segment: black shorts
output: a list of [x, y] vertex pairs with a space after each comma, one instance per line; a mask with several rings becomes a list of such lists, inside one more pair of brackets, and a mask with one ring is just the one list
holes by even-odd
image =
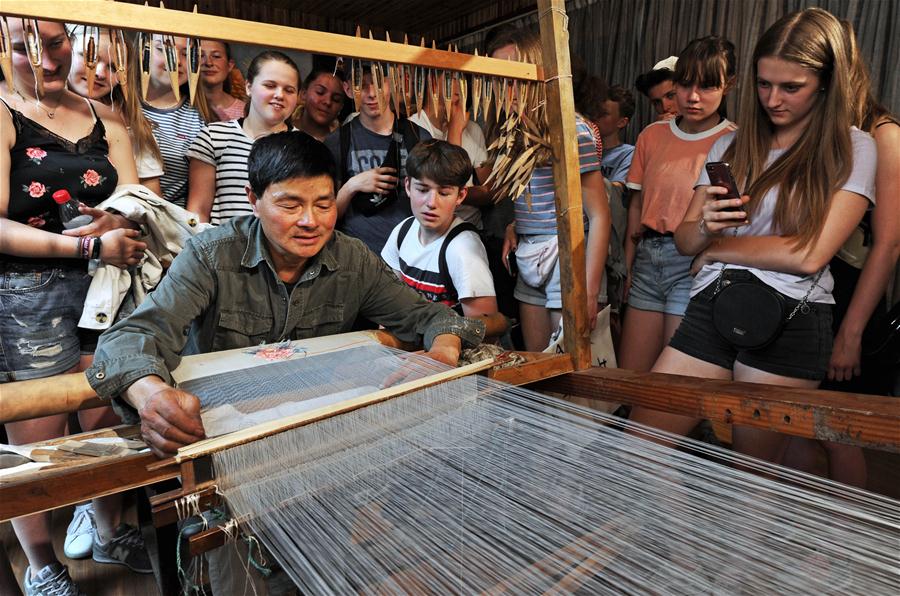
[[[736, 347], [721, 337], [715, 329], [712, 318], [712, 304], [716, 283], [712, 283], [691, 299], [682, 321], [669, 343], [671, 347], [688, 355], [727, 369], [732, 370], [736, 361], [750, 367], [774, 374], [793, 378], [821, 380], [825, 377], [832, 350], [833, 339], [832, 328], [832, 304], [809, 303], [809, 312], [798, 311], [794, 317], [785, 324], [782, 332], [776, 340], [764, 348], [751, 350]], [[737, 280], [748, 276], [755, 278], [749, 271], [728, 271], [728, 278]], [[792, 311], [799, 301], [785, 296], [788, 312]]]

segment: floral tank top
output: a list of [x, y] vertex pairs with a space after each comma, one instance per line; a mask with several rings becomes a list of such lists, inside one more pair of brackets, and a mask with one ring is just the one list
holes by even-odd
[[[73, 198], [93, 208], [110, 196], [118, 184], [117, 172], [108, 158], [109, 148], [103, 123], [89, 102], [95, 125], [88, 134], [74, 143], [57, 135], [3, 102], [11, 114], [16, 133], [16, 141], [10, 152], [9, 200], [7, 218], [55, 233], [60, 233], [63, 229], [57, 204], [51, 199], [54, 192], [65, 188]], [[0, 262], [32, 263], [36, 265], [46, 263], [47, 259], [26, 258], [0, 254]]]

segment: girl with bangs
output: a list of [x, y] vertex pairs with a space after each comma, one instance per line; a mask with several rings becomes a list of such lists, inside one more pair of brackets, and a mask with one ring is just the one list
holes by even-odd
[[[813, 8], [784, 16], [765, 32], [754, 49], [749, 81], [742, 92], [738, 132], [722, 137], [710, 150], [707, 162], [729, 161], [741, 198], [722, 198], [727, 189], [711, 184], [705, 171], [701, 171], [690, 206], [674, 237], [679, 251], [695, 256], [691, 303], [680, 326], [652, 369], [659, 372], [815, 389], [827, 373], [832, 344], [833, 279], [827, 266], [874, 200], [876, 149], [872, 137], [854, 128], [850, 55], [840, 22], [825, 10]], [[732, 443], [737, 451], [770, 461], [782, 459], [786, 442], [778, 433], [735, 426]], [[698, 420], [636, 408], [632, 417], [647, 424], [686, 435]]]
[[733, 44], [724, 38], [711, 36], [691, 41], [679, 56], [675, 70], [676, 98], [679, 116], [650, 124], [639, 135], [626, 183], [632, 191], [629, 203], [625, 247], [626, 280], [625, 293], [628, 308], [624, 318], [619, 364], [623, 368], [642, 371], [649, 370], [681, 321], [688, 303], [691, 284], [690, 268], [692, 257], [681, 255], [675, 245], [674, 233], [683, 219], [690, 203], [694, 186], [707, 154], [717, 139], [734, 130], [734, 125], [725, 116], [725, 97], [734, 85], [736, 62]]

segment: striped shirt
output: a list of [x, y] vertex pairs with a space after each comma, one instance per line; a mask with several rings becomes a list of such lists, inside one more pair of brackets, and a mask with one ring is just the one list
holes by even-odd
[[[515, 227], [517, 234], [557, 234], [557, 225], [555, 205], [555, 187], [551, 165], [535, 168], [530, 181], [525, 192], [514, 200], [515, 216]], [[580, 116], [576, 115], [576, 120], [580, 173], [584, 174], [593, 171], [600, 170], [601, 165], [594, 136], [590, 128]]]
[[219, 225], [232, 217], [253, 213], [244, 188], [249, 184], [247, 166], [249, 155], [254, 141], [246, 135], [239, 120], [211, 123], [202, 129], [186, 153], [187, 159], [197, 159], [216, 168], [216, 181], [215, 194], [210, 215], [210, 222], [214, 225]]
[[160, 185], [164, 198], [181, 207], [185, 207], [188, 191], [188, 163], [184, 153], [205, 124], [199, 112], [188, 104], [186, 98], [179, 107], [168, 109], [159, 109], [147, 104], [142, 104], [144, 114], [153, 125], [153, 133], [163, 158], [164, 173], [160, 178]]

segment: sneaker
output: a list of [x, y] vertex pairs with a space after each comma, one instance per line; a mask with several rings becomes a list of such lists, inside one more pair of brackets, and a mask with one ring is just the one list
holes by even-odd
[[25, 596], [85, 596], [69, 575], [66, 567], [57, 562], [43, 568], [35, 574], [32, 574], [30, 566], [26, 567], [24, 580]]
[[71, 559], [82, 559], [91, 556], [95, 530], [94, 513], [90, 502], [84, 504], [76, 505], [73, 518], [67, 529], [64, 544], [64, 554]]
[[121, 524], [116, 530], [114, 537], [105, 544], [101, 543], [99, 535], [93, 544], [93, 560], [102, 563], [112, 563], [124, 565], [133, 571], [139, 573], [152, 573], [149, 556], [146, 550], [141, 533], [137, 528], [126, 524]]

